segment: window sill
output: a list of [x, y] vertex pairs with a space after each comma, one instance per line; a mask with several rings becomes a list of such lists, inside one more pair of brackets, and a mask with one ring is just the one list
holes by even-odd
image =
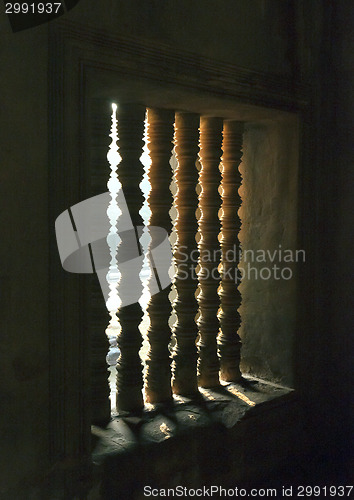
[[112, 500], [123, 497], [134, 499], [142, 498], [144, 484], [160, 488], [169, 488], [179, 485], [194, 487], [210, 483], [227, 485], [259, 479], [277, 466], [290, 455], [295, 453], [299, 440], [300, 408], [294, 391], [254, 378], [244, 377], [240, 384], [231, 383], [214, 390], [200, 389], [200, 397], [198, 401], [175, 396], [173, 405], [147, 408], [141, 417], [114, 417], [105, 429], [93, 426], [92, 433], [94, 446], [92, 455], [96, 488], [100, 490], [103, 497]]

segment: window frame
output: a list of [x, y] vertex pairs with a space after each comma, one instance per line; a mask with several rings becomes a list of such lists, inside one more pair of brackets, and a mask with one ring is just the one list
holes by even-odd
[[[284, 113], [292, 113], [301, 119], [307, 104], [307, 88], [282, 77], [244, 69], [229, 64], [202, 58], [191, 53], [178, 52], [171, 46], [162, 47], [146, 40], [108, 35], [95, 29], [60, 20], [49, 27], [49, 173], [49, 219], [51, 238], [49, 280], [51, 293], [49, 299], [50, 335], [50, 393], [52, 397], [49, 411], [51, 452], [50, 461], [54, 464], [61, 456], [79, 457], [79, 466], [90, 461], [90, 421], [86, 410], [89, 398], [87, 381], [89, 377], [87, 335], [87, 277], [63, 273], [57, 253], [54, 229], [55, 218], [64, 210], [90, 196], [87, 178], [87, 115], [88, 103], [91, 98], [135, 100], [151, 107], [156, 105], [207, 113], [214, 109], [221, 116], [248, 121], [278, 117]], [[135, 87], [130, 86], [132, 82], [137, 82]]]

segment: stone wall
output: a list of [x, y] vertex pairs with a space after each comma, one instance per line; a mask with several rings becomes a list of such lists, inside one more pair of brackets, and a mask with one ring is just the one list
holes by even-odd
[[167, 43], [175, 46], [177, 50], [190, 51], [205, 57], [232, 63], [249, 69], [268, 72], [290, 77], [293, 73], [295, 49], [294, 31], [296, 23], [296, 15], [291, 1], [267, 0], [223, 0], [222, 5], [212, 0], [170, 0], [145, 2], [141, 0], [133, 0], [128, 3], [123, 0], [105, 0], [98, 3], [93, 0], [84, 0], [67, 16], [71, 20], [90, 25], [107, 32], [153, 40], [159, 43]]
[[13, 34], [4, 14], [0, 16], [1, 46], [1, 130], [0, 139], [1, 161], [1, 202], [2, 206], [0, 260], [1, 314], [0, 351], [1, 449], [0, 468], [0, 499], [18, 498], [13, 489], [20, 484], [24, 490], [29, 489], [45, 473], [48, 453], [48, 397], [49, 378], [48, 352], [51, 334], [48, 330], [48, 219], [48, 170], [47, 79], [47, 26], [40, 27], [29, 31]]
[[298, 184], [298, 158], [299, 140], [296, 118], [275, 122], [251, 123], [247, 125], [244, 138], [243, 157], [240, 169], [243, 179], [241, 191], [243, 203], [239, 213], [242, 223], [240, 237], [243, 253], [241, 268], [244, 274], [244, 278], [240, 288], [242, 295], [242, 305], [240, 309], [242, 324], [240, 335], [243, 343], [241, 367], [243, 371], [267, 379], [290, 385], [294, 383], [293, 347], [297, 318], [297, 277], [298, 265], [303, 265], [301, 255], [296, 263], [298, 246], [297, 242]]

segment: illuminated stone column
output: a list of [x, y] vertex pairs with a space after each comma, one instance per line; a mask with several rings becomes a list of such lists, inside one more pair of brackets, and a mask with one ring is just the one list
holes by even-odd
[[218, 345], [220, 357], [220, 375], [221, 379], [228, 382], [240, 380], [241, 376], [239, 365], [240, 359], [241, 340], [237, 333], [241, 323], [241, 319], [238, 310], [241, 304], [241, 294], [238, 288], [238, 266], [240, 254], [240, 243], [238, 239], [241, 223], [238, 213], [241, 203], [241, 198], [238, 192], [242, 180], [239, 168], [241, 161], [244, 123], [235, 121], [225, 121], [223, 133], [222, 180], [221, 184], [222, 190], [221, 241], [222, 257], [221, 286], [220, 293], [221, 309], [219, 316], [221, 330], [218, 340]]
[[200, 179], [201, 191], [199, 199], [199, 207], [201, 211], [201, 216], [199, 220], [199, 231], [200, 235], [199, 248], [200, 256], [199, 260], [200, 268], [199, 275], [200, 291], [198, 298], [200, 315], [198, 322], [200, 339], [198, 343], [199, 351], [198, 378], [200, 387], [211, 387], [219, 385], [219, 361], [217, 351], [217, 338], [219, 331], [219, 321], [217, 315], [220, 303], [218, 292], [220, 277], [218, 269], [221, 252], [218, 238], [220, 230], [220, 225], [218, 213], [221, 203], [219, 189], [221, 179], [220, 164], [223, 122], [221, 118], [214, 118], [202, 117], [200, 128], [200, 158], [201, 164]]
[[[142, 390], [143, 384], [142, 365], [139, 353], [142, 343], [142, 338], [139, 328], [143, 313], [137, 298], [142, 291], [142, 286], [139, 274], [141, 269], [139, 256], [142, 252], [139, 240], [138, 227], [142, 228], [143, 220], [139, 212], [142, 207], [144, 199], [139, 186], [142, 180], [144, 168], [140, 160], [143, 149], [145, 110], [143, 106], [132, 104], [120, 104], [117, 111], [118, 123], [119, 153], [122, 159], [118, 167], [118, 178], [121, 184], [125, 199], [126, 205], [134, 230], [122, 231], [118, 222], [118, 228], [120, 239], [117, 255], [118, 266], [121, 275], [118, 287], [118, 293], [123, 305], [119, 309], [117, 313], [121, 328], [118, 338], [118, 346], [120, 350], [120, 355], [117, 366], [117, 410], [131, 412], [140, 410], [144, 407]], [[129, 304], [129, 295], [134, 299]]]
[[198, 226], [196, 214], [198, 203], [198, 196], [196, 192], [196, 188], [198, 181], [198, 171], [196, 165], [199, 149], [199, 115], [188, 113], [177, 113], [175, 121], [175, 150], [178, 163], [176, 174], [177, 193], [176, 198], [177, 217], [175, 223], [177, 238], [174, 250], [174, 257], [177, 270], [174, 283], [177, 295], [173, 305], [177, 319], [173, 329], [176, 340], [176, 344], [173, 356], [173, 378], [172, 385], [174, 393], [182, 395], [189, 395], [198, 391], [197, 372], [197, 352], [196, 341], [198, 330], [195, 318], [198, 311], [198, 303], [195, 296], [197, 287], [197, 283], [195, 271], [198, 259], [198, 252], [196, 238]]
[[[149, 222], [151, 239], [149, 247], [150, 266], [152, 273], [149, 285], [151, 296], [147, 309], [150, 320], [150, 325], [147, 333], [150, 346], [147, 357], [146, 384], [145, 389], [146, 401], [150, 403], [158, 403], [170, 400], [172, 396], [171, 385], [170, 353], [168, 347], [171, 337], [171, 330], [169, 324], [171, 312], [171, 305], [169, 297], [171, 285], [162, 288], [161, 283], [169, 282], [169, 273], [170, 262], [154, 262], [152, 251], [159, 243], [159, 234], [152, 227], [163, 228], [169, 236], [172, 228], [172, 224], [169, 212], [172, 206], [173, 199], [170, 187], [172, 180], [172, 170], [170, 162], [173, 145], [174, 121], [174, 111], [159, 109], [148, 109], [148, 146], [151, 163], [148, 173], [148, 177], [151, 187], [148, 198], [148, 202], [151, 213]], [[157, 282], [161, 290], [157, 293], [153, 293], [153, 286]]]

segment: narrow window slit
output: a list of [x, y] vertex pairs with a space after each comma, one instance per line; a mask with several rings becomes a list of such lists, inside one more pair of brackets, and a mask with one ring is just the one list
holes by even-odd
[[111, 409], [114, 410], [115, 406], [116, 386], [116, 366], [119, 355], [119, 350], [117, 344], [117, 338], [120, 331], [120, 326], [117, 315], [117, 311], [120, 305], [120, 301], [117, 287], [120, 276], [117, 259], [117, 253], [119, 238], [117, 224], [121, 211], [118, 204], [118, 193], [121, 187], [117, 174], [117, 169], [120, 162], [121, 158], [118, 152], [117, 119], [117, 105], [113, 102], [112, 107], [111, 142], [107, 156], [111, 171], [109, 180], [107, 184], [111, 200], [107, 210], [107, 214], [110, 224], [110, 230], [106, 240], [109, 247], [111, 258], [109, 269], [106, 277], [109, 288], [109, 294], [106, 306], [111, 318], [106, 331], [109, 342], [109, 350], [107, 354], [106, 360], [109, 367], [110, 374], [109, 378], [110, 390]]

